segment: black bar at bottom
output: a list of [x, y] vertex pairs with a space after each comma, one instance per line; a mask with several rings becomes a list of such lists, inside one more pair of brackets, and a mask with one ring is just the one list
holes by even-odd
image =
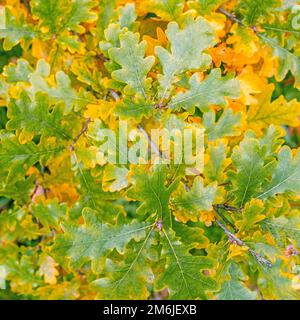
[[22, 319], [41, 319], [45, 317], [53, 319], [89, 319], [136, 319], [140, 317], [144, 319], [184, 319], [200, 319], [206, 317], [209, 313], [212, 317], [220, 314], [220, 316], [238, 314], [240, 306], [248, 316], [255, 316], [265, 309], [270, 313], [288, 309], [290, 312], [292, 307], [299, 308], [299, 301], [156, 301], [152, 300], [148, 301], [53, 301], [12, 300], [6, 301], [2, 300], [0, 303], [0, 309], [3, 316], [7, 313], [11, 319], [22, 317]]

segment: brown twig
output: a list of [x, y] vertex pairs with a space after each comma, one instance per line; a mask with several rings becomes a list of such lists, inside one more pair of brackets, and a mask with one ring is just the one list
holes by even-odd
[[215, 219], [216, 224], [223, 230], [229, 239], [231, 241], [236, 243], [237, 245], [246, 247], [251, 254], [260, 264], [269, 268], [271, 268], [272, 267], [272, 263], [268, 260], [257, 253], [246, 244], [245, 242], [240, 239], [233, 233], [227, 229], [225, 225], [221, 223], [218, 219]]
[[88, 130], [88, 126], [91, 121], [91, 118], [88, 118], [83, 127], [76, 137], [75, 137], [70, 145], [70, 150], [73, 151], [74, 151], [74, 146], [81, 136]]
[[[138, 129], [142, 132], [145, 137], [150, 144], [153, 150], [157, 156], [162, 157], [163, 157], [163, 155], [160, 151], [158, 147], [151, 139], [148, 134], [145, 130], [141, 125], [138, 125]], [[120, 96], [112, 89], [109, 89], [109, 91], [111, 95], [116, 101], [120, 100]]]
[[[219, 7], [217, 11], [218, 11], [223, 14], [227, 17], [232, 21], [236, 23], [241, 27], [247, 27], [244, 23], [240, 20], [237, 18], [232, 14], [224, 9], [225, 8]], [[257, 36], [262, 37], [259, 30], [256, 26], [252, 25], [250, 26], [248, 26], [248, 28], [249, 28], [255, 32]]]
[[242, 208], [238, 208], [228, 205], [225, 203], [223, 204], [218, 204], [215, 206], [219, 209], [223, 209], [227, 211], [236, 212], [241, 212], [242, 210]]
[[29, 3], [28, 0], [21, 0], [21, 3], [22, 1], [24, 5], [29, 14], [31, 15], [31, 8]]
[[226, 217], [221, 211], [222, 205], [220, 205], [216, 204], [218, 205], [213, 205], [213, 207], [215, 211], [222, 219], [225, 223], [231, 226], [236, 233], [239, 231], [233, 223], [229, 221]]
[[156, 144], [152, 141], [148, 134], [145, 130], [141, 125], [138, 125], [138, 128], [143, 134], [150, 144], [152, 149], [155, 153], [155, 154], [161, 158], [163, 158], [163, 155]]
[[120, 100], [120, 97], [116, 91], [112, 89], [109, 89], [109, 92], [113, 98], [117, 101]]
[[218, 11], [226, 16], [231, 20], [234, 22], [238, 23], [240, 26], [244, 26], [244, 25], [241, 20], [240, 20], [237, 18], [232, 14], [227, 11], [221, 7], [219, 7], [217, 11]]

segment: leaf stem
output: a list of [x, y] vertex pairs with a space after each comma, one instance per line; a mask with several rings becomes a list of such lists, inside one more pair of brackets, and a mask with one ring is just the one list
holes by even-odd
[[74, 151], [74, 146], [81, 136], [88, 130], [88, 126], [91, 121], [91, 118], [88, 118], [83, 127], [81, 130], [73, 140], [71, 144], [70, 145], [70, 150], [73, 151]]
[[251, 254], [258, 262], [260, 264], [269, 268], [273, 267], [272, 266], [272, 263], [268, 260], [257, 253], [252, 249], [243, 241], [240, 239], [233, 233], [226, 228], [226, 226], [217, 219], [215, 219], [216, 224], [223, 230], [229, 239], [229, 240], [233, 241], [240, 246], [242, 246], [246, 247]]
[[162, 158], [163, 158], [163, 154], [162, 154], [157, 146], [151, 139], [148, 134], [145, 130], [141, 125], [138, 125], [138, 128], [143, 134], [146, 138], [150, 144], [152, 148], [156, 155]]
[[232, 14], [225, 10], [224, 8], [220, 7], [219, 7], [217, 11], [219, 11], [219, 12], [224, 14], [226, 16], [231, 20], [234, 22], [238, 23], [240, 26], [244, 26], [243, 22], [237, 18]]
[[221, 217], [224, 222], [232, 227], [237, 234], [238, 230], [234, 224], [227, 219], [227, 218], [221, 211], [221, 209], [223, 208], [219, 207], [223, 205], [213, 205], [213, 207], [216, 213]]
[[112, 89], [109, 89], [109, 92], [111, 95], [115, 100], [116, 101], [120, 100], [120, 97], [116, 91]]
[[31, 8], [29, 3], [28, 0], [21, 0], [21, 3], [22, 1], [28, 13], [31, 15]]

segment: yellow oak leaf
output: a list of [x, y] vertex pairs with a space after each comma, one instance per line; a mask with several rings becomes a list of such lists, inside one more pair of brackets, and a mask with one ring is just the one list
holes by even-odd
[[249, 28], [241, 28], [237, 25], [239, 24], [234, 24], [231, 29], [230, 31], [233, 35], [228, 38], [227, 41], [228, 44], [233, 44], [234, 46], [234, 50], [237, 54], [241, 54], [242, 53], [246, 56], [250, 57], [257, 53], [259, 49], [258, 39], [254, 31]]
[[114, 101], [110, 101], [100, 100], [99, 103], [95, 104], [88, 104], [86, 108], [87, 109], [84, 114], [85, 117], [90, 118], [93, 120], [98, 119], [107, 120], [109, 116], [110, 116], [116, 105], [116, 102]]
[[234, 112], [235, 113], [239, 112], [240, 111], [244, 113], [246, 113], [246, 105], [239, 100], [232, 99], [228, 99], [228, 104], [229, 108], [231, 108]]
[[47, 43], [43, 42], [39, 39], [33, 39], [32, 42], [32, 52], [31, 50], [33, 57], [35, 57], [37, 59], [47, 59]]
[[242, 256], [247, 250], [248, 252], [248, 248], [244, 246], [239, 246], [238, 244], [234, 243], [229, 246], [229, 253], [227, 257], [227, 261], [231, 260], [232, 258], [238, 256]]
[[33, 293], [41, 299], [50, 300], [72, 300], [77, 299], [80, 297], [78, 281], [74, 280], [70, 281], [65, 281], [61, 283], [57, 283], [53, 285], [49, 285], [40, 287]]
[[220, 43], [218, 46], [214, 47], [209, 50], [212, 57], [214, 63], [216, 67], [220, 67], [222, 63], [224, 63], [228, 66], [231, 66], [232, 64], [234, 54], [234, 50], [228, 46], [224, 43]]
[[261, 56], [258, 52], [251, 56], [246, 55], [242, 52], [238, 53], [233, 49], [225, 43], [220, 43], [219, 45], [211, 49], [210, 52], [216, 67], [219, 67], [223, 63], [226, 71], [230, 72], [231, 71], [236, 71], [240, 72], [248, 65], [253, 65], [259, 63]]
[[67, 204], [71, 206], [75, 204], [79, 197], [79, 196], [76, 189], [74, 185], [65, 183], [60, 184], [52, 185], [51, 188], [47, 189], [47, 199], [57, 198], [59, 201]]
[[269, 84], [264, 90], [263, 92], [256, 96], [257, 98], [257, 102], [250, 105], [247, 116], [250, 127], [254, 129], [260, 129], [269, 126], [270, 124], [277, 125], [288, 125], [292, 127], [300, 126], [300, 103], [295, 99], [289, 102], [282, 96], [271, 102], [272, 94], [274, 90], [274, 84]]
[[157, 37], [156, 39], [150, 36], [146, 35], [143, 36], [143, 40], [146, 40], [147, 42], [146, 52], [146, 56], [155, 55], [155, 47], [158, 46], [166, 47], [167, 43], [168, 45], [168, 40], [163, 30], [159, 27], [156, 30]]
[[254, 95], [259, 93], [263, 91], [266, 85], [266, 80], [261, 78], [255, 71], [254, 71], [252, 66], [247, 66], [247, 67], [243, 69], [241, 73], [237, 77], [240, 82], [241, 90], [241, 100], [244, 104], [249, 105], [257, 102], [257, 98]]
[[209, 21], [215, 30], [216, 33], [219, 38], [223, 38], [226, 34], [225, 28], [226, 22], [226, 17], [222, 14], [214, 12], [209, 15]]
[[212, 223], [215, 219], [215, 217], [213, 211], [200, 211], [200, 221], [205, 223], [206, 226], [209, 227], [213, 224]]
[[44, 278], [45, 283], [52, 284], [56, 284], [57, 280], [56, 276], [57, 277], [59, 273], [57, 269], [58, 264], [57, 264], [53, 258], [47, 255], [43, 254], [42, 254], [39, 259], [39, 263], [40, 267], [38, 271], [38, 274]]
[[260, 48], [259, 53], [260, 58], [263, 62], [260, 67], [258, 74], [262, 77], [266, 77], [270, 78], [276, 74], [276, 69], [278, 68], [277, 64], [278, 62], [278, 58], [273, 56], [272, 53], [272, 48], [269, 46], [262, 45]]
[[128, 182], [127, 177], [128, 171], [125, 167], [121, 167], [110, 164], [109, 164], [107, 165], [106, 165], [104, 170], [103, 177], [102, 186], [104, 191], [108, 191], [112, 192], [119, 191], [124, 188], [128, 186]]
[[96, 166], [97, 160], [97, 156], [98, 148], [95, 146], [86, 147], [83, 143], [76, 145], [76, 150], [77, 162], [82, 163], [85, 168], [93, 168]]

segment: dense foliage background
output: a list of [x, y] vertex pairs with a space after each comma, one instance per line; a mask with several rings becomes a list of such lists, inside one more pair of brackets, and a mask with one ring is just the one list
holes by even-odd
[[[228, 299], [300, 299], [300, 154], [298, 150], [300, 121], [300, 67], [299, 63], [300, 3], [293, 0], [233, 0], [229, 1], [211, 0], [0, 0], [0, 179], [0, 298], [5, 299]], [[130, 128], [141, 131], [141, 141], [149, 142], [150, 128], [205, 128], [205, 169], [193, 175], [185, 175], [185, 165], [167, 165], [112, 164], [105, 161], [99, 131], [102, 127], [117, 130], [118, 119], [128, 121]], [[155, 149], [159, 157], [163, 151], [158, 144]]]

